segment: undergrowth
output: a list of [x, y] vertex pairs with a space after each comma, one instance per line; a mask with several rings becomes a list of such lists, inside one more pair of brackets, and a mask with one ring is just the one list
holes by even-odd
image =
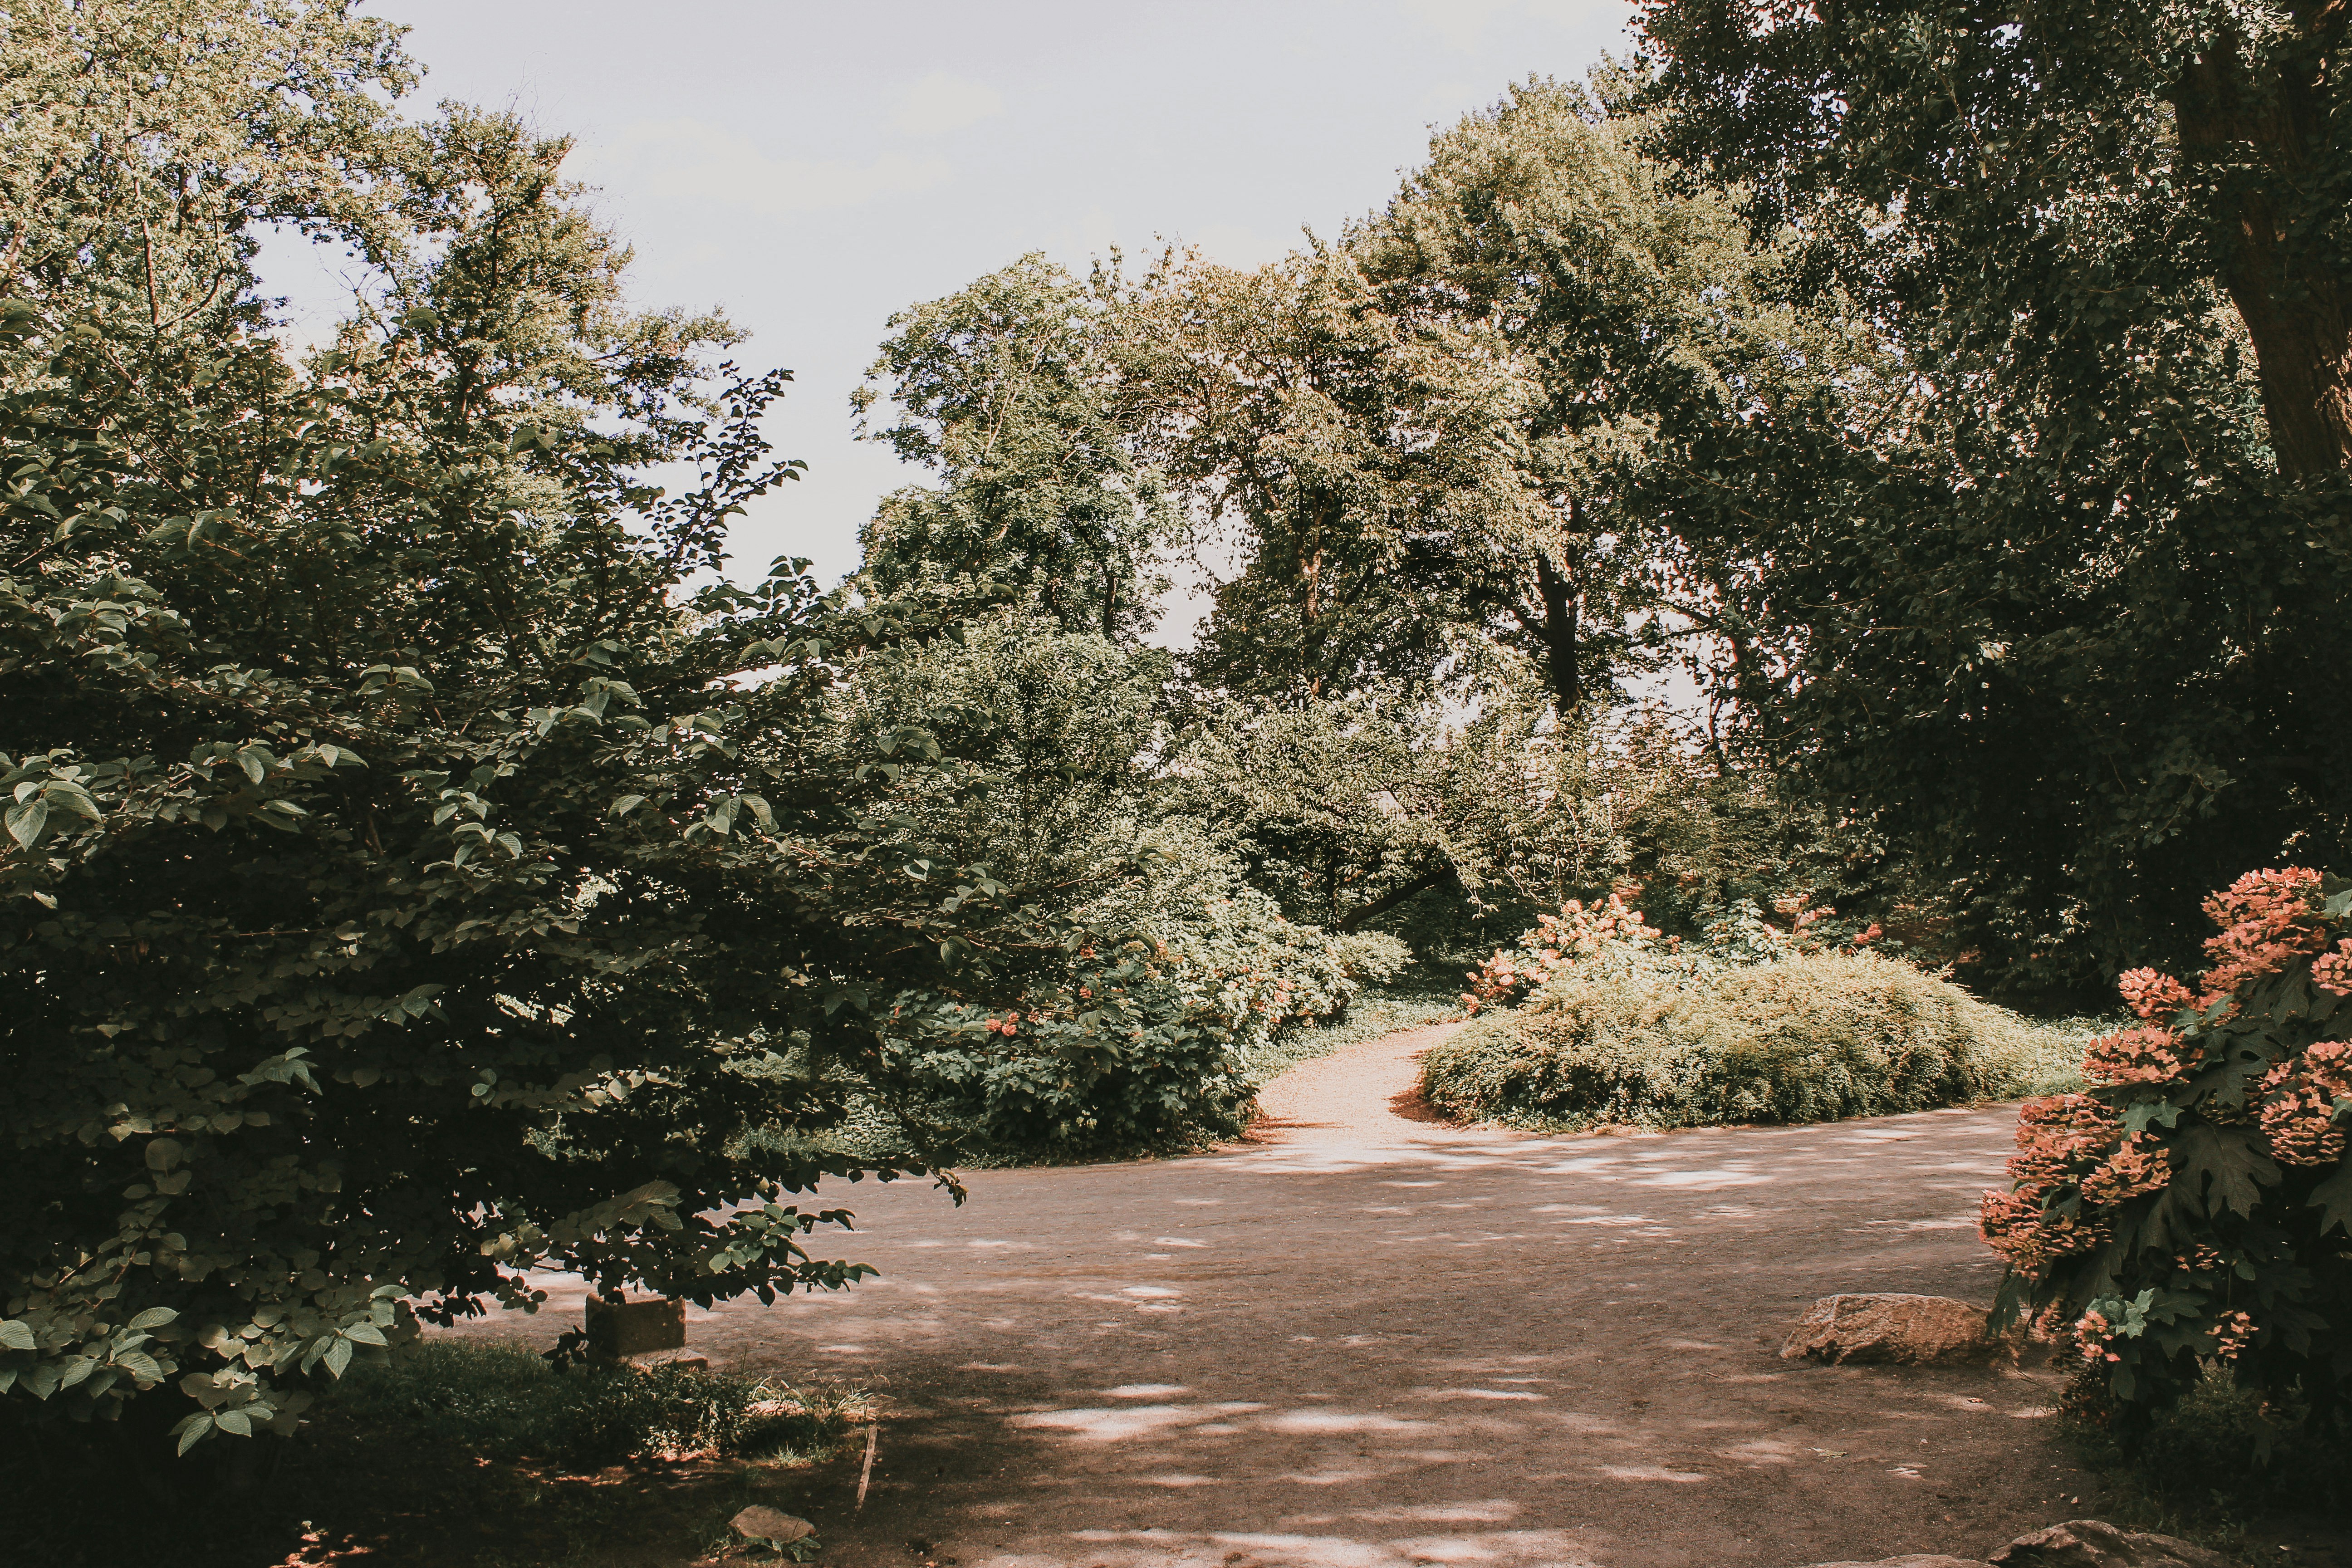
[[2209, 1374], [2173, 1406], [2152, 1416], [2136, 1432], [2122, 1436], [2096, 1410], [2079, 1405], [2069, 1411], [2066, 1432], [2081, 1460], [2105, 1483], [2105, 1517], [2124, 1528], [2180, 1536], [2244, 1562], [2293, 1563], [2281, 1547], [2259, 1552], [2254, 1536], [2294, 1532], [2298, 1523], [2341, 1521], [2352, 1508], [2352, 1451], [2294, 1428], [2294, 1420], [2266, 1420], [2261, 1393], [2233, 1386], [2226, 1376]]
[[635, 1458], [670, 1460], [733, 1454], [776, 1463], [827, 1457], [864, 1410], [863, 1395], [840, 1389], [802, 1390], [743, 1374], [679, 1366], [556, 1368], [539, 1354], [510, 1343], [440, 1340], [426, 1342], [387, 1365], [354, 1370], [337, 1389], [330, 1408], [347, 1420], [401, 1433], [401, 1440], [437, 1444], [491, 1460], [551, 1459], [575, 1469], [594, 1468]]

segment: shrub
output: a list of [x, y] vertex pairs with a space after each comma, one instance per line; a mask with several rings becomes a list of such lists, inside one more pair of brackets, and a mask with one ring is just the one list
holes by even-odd
[[2212, 963], [2197, 991], [2151, 969], [2124, 973], [2118, 987], [2143, 1023], [2094, 1041], [2084, 1059], [2084, 1091], [2031, 1100], [2021, 1109], [2011, 1189], [1985, 1194], [1981, 1234], [2009, 1264], [2001, 1307], [2070, 1324], [2084, 1359], [2084, 1394], [2126, 1431], [2142, 1430], [2214, 1368], [2316, 1426], [2342, 1425], [2352, 1358], [2352, 1171], [2343, 1157], [2352, 1114], [2352, 1048], [2342, 999], [2352, 993], [2352, 891], [2326, 888], [2315, 871], [2293, 868], [2250, 873], [2204, 904], [2222, 931], [2204, 944]]
[[1519, 1009], [1475, 1019], [1425, 1058], [1423, 1089], [1433, 1103], [1456, 1115], [1561, 1130], [1612, 1123], [1659, 1128], [1749, 1121], [1799, 1122], [1925, 1110], [1988, 1097], [2005, 1087], [2004, 1063], [2031, 1050], [2024, 1021], [1907, 965], [1865, 953], [1803, 953], [1741, 968], [1702, 962], [1652, 963], [1627, 960], [1621, 952], [1615, 961], [1561, 966]]
[[1360, 984], [1383, 984], [1395, 979], [1412, 960], [1412, 951], [1403, 941], [1381, 931], [1360, 931], [1339, 935], [1333, 939], [1333, 951], [1348, 978]]
[[1239, 866], [1178, 820], [1142, 836], [1145, 876], [1080, 913], [1085, 938], [1065, 970], [1036, 983], [1017, 1006], [991, 1008], [951, 1000], [909, 1018], [902, 1053], [889, 1076], [919, 1086], [919, 1095], [893, 1108], [943, 1142], [961, 1142], [967, 1150], [1074, 1155], [1171, 1147], [1236, 1131], [1254, 1086], [1249, 1064], [1279, 1032], [1342, 1012], [1357, 990], [1347, 959], [1375, 965], [1394, 958], [1388, 945], [1341, 940], [1286, 920], [1272, 899], [1244, 882]]

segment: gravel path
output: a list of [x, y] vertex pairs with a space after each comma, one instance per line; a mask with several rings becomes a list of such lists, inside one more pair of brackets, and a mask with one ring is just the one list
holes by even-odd
[[829, 1194], [856, 1208], [861, 1234], [825, 1249], [877, 1264], [883, 1275], [845, 1294], [690, 1313], [689, 1342], [715, 1362], [872, 1384], [887, 1402], [870, 1498], [856, 1510], [857, 1455], [810, 1476], [799, 1499], [836, 1568], [959, 1563], [961, 1568], [1379, 1568], [1423, 1562], [1514, 1568], [1763, 1568], [1936, 1550], [1977, 1556], [2025, 1531], [2098, 1507], [2051, 1436], [2055, 1374], [2011, 1367], [1910, 1370], [1813, 1367], [1776, 1358], [1785, 1326], [1816, 1297], [1837, 1290], [1911, 1290], [1990, 1300], [1996, 1269], [1972, 1231], [1976, 1194], [2000, 1177], [2014, 1109], [1961, 1110], [1804, 1128], [1541, 1140], [1434, 1123], [1414, 1094], [1415, 1056], [1442, 1036], [1442, 1025], [1363, 1043], [1276, 1079], [1252, 1142], [1199, 1159], [975, 1173], [962, 1209], [914, 1183]]

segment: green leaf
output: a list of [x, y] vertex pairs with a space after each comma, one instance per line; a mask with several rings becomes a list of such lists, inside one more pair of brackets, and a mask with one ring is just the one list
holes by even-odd
[[37, 1349], [37, 1342], [30, 1325], [21, 1321], [0, 1321], [0, 1347], [9, 1350], [30, 1352]]
[[175, 1452], [179, 1456], [184, 1456], [197, 1443], [212, 1434], [215, 1419], [208, 1413], [199, 1413], [184, 1418], [173, 1431], [180, 1438]]
[[142, 1352], [134, 1351], [116, 1355], [112, 1363], [143, 1385], [160, 1382], [163, 1374], [160, 1363], [152, 1356]]
[[2324, 1210], [2319, 1232], [2324, 1236], [2331, 1229], [2340, 1226], [2352, 1236], [2352, 1162], [2347, 1162], [2315, 1188], [2307, 1200], [2308, 1205]]
[[2219, 1205], [2250, 1216], [2260, 1199], [2260, 1187], [2277, 1184], [2281, 1175], [2275, 1163], [2260, 1149], [2254, 1131], [2242, 1127], [2222, 1128], [2200, 1121], [2189, 1126], [2170, 1142], [2169, 1149], [2176, 1173], [2174, 1184], [2183, 1187], [2192, 1202], [2200, 1202], [2206, 1214], [2215, 1213]]
[[144, 1310], [133, 1318], [127, 1326], [133, 1331], [148, 1331], [175, 1321], [179, 1315], [175, 1310], [159, 1307]]
[[214, 1423], [221, 1430], [239, 1436], [249, 1436], [253, 1434], [250, 1416], [242, 1409], [230, 1409], [218, 1412], [213, 1416]]
[[351, 1362], [352, 1354], [352, 1344], [348, 1339], [338, 1337], [329, 1345], [322, 1359], [332, 1375], [339, 1379]]
[[48, 809], [45, 799], [37, 797], [12, 807], [5, 813], [5, 823], [7, 831], [18, 845], [27, 849], [34, 847], [42, 837], [48, 817]]

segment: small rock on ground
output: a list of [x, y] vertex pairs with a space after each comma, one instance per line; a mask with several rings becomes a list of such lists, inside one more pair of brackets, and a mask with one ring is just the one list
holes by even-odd
[[813, 1533], [814, 1527], [809, 1521], [768, 1507], [754, 1505], [741, 1510], [730, 1522], [737, 1534], [748, 1540], [773, 1542], [782, 1544], [799, 1541]]
[[2227, 1568], [2225, 1558], [2180, 1539], [2158, 1534], [2126, 1532], [2102, 1520], [2073, 1521], [2019, 1538], [1992, 1555], [1990, 1562], [1997, 1568]]
[[1924, 1364], [1965, 1360], [1986, 1353], [1996, 1343], [1987, 1334], [1988, 1311], [1985, 1308], [1948, 1298], [1897, 1293], [1839, 1294], [1821, 1299], [1797, 1324], [1780, 1352], [1785, 1360], [1809, 1355], [1832, 1363], [1844, 1362]]

